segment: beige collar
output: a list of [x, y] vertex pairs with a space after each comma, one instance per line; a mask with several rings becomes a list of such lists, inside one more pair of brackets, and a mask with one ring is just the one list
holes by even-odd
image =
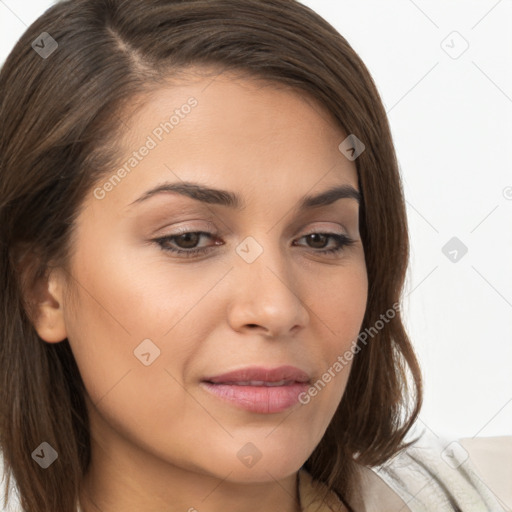
[[[407, 512], [411, 510], [403, 500], [376, 474], [369, 468], [357, 465], [359, 485], [358, 490], [352, 498], [351, 507], [357, 512], [373, 512], [396, 511]], [[333, 491], [328, 491], [327, 486], [323, 483], [313, 479], [309, 472], [304, 469], [299, 469], [299, 493], [303, 512], [348, 512], [347, 508]]]

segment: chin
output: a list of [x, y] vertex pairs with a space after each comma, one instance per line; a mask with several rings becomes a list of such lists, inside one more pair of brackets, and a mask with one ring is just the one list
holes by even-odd
[[261, 458], [250, 460], [249, 456], [241, 455], [241, 461], [238, 457], [226, 459], [224, 464], [216, 464], [212, 469], [215, 475], [221, 478], [225, 478], [229, 481], [235, 483], [265, 483], [286, 478], [296, 473], [308, 458], [308, 454], [296, 453], [292, 455], [287, 451], [280, 450], [268, 453], [267, 455], [261, 453]]

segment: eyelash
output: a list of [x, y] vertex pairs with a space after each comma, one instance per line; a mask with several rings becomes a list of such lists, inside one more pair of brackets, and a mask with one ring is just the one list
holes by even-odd
[[[197, 235], [205, 235], [211, 239], [212, 237], [216, 236], [216, 234], [200, 231], [184, 231], [178, 234], [162, 237], [152, 240], [157, 243], [163, 251], [180, 255], [185, 258], [189, 258], [206, 253], [216, 246], [210, 246], [202, 248], [185, 250], [186, 249], [180, 249], [170, 248], [165, 244], [183, 235], [199, 234]], [[343, 234], [323, 232], [311, 232], [299, 238], [304, 238], [316, 234], [322, 235], [337, 240], [338, 246], [330, 249], [322, 249], [318, 250], [312, 249], [313, 251], [324, 255], [331, 254], [336, 254], [342, 251], [346, 247], [353, 245], [356, 241]]]

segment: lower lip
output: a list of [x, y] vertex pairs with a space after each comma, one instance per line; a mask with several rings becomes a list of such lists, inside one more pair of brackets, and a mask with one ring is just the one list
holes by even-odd
[[281, 412], [289, 408], [298, 402], [298, 398], [301, 393], [307, 390], [308, 386], [306, 383], [296, 383], [288, 385], [278, 386], [246, 386], [230, 384], [214, 384], [203, 381], [201, 384], [206, 390], [220, 398], [233, 404], [240, 408], [253, 412], [264, 414], [277, 413]]

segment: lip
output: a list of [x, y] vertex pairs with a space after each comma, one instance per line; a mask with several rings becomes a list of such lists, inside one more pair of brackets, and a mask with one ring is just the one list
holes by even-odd
[[254, 366], [243, 368], [215, 376], [207, 377], [201, 380], [217, 384], [230, 384], [238, 382], [257, 381], [268, 382], [291, 381], [301, 383], [309, 383], [310, 377], [307, 373], [294, 366], [286, 365], [274, 368], [269, 368]]
[[293, 366], [282, 366], [275, 368], [254, 367], [253, 366], [206, 378], [201, 381], [201, 387], [218, 398], [242, 409], [252, 412], [263, 414], [279, 413], [289, 408], [298, 402], [298, 398], [301, 393], [307, 390], [310, 380], [309, 374]]

